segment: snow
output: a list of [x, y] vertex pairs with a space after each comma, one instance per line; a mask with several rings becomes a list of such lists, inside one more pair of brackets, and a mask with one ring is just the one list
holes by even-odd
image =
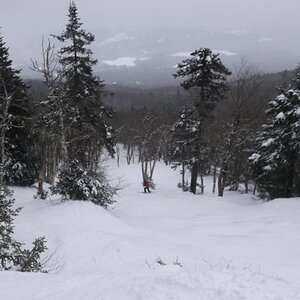
[[236, 53], [231, 51], [225, 50], [214, 50], [211, 52], [216, 53], [227, 56], [235, 56], [238, 54]]
[[[231, 51], [225, 50], [213, 50], [212, 52], [216, 54], [219, 54], [227, 56], [234, 56], [238, 54]], [[184, 57], [182, 58], [186, 57], [187, 58], [191, 56], [191, 53], [192, 51], [188, 52], [179, 52], [171, 54], [168, 56], [175, 57]]]
[[96, 47], [101, 47], [112, 44], [125, 41], [131, 41], [135, 40], [135, 37], [129, 36], [126, 34], [121, 32], [121, 33], [116, 34], [116, 35], [105, 40], [97, 44], [96, 43]]
[[275, 39], [267, 37], [263, 37], [263, 38], [258, 39], [258, 42], [271, 42]]
[[242, 29], [237, 29], [235, 30], [227, 31], [227, 33], [237, 36], [245, 36], [250, 34], [251, 33], [246, 30]]
[[171, 54], [168, 56], [175, 57], [190, 57], [191, 55], [191, 53], [192, 51], [188, 52], [179, 52]]
[[149, 57], [139, 57], [141, 58], [133, 57], [121, 57], [114, 60], [104, 60], [103, 63], [107, 65], [119, 67], [124, 67], [122, 66], [129, 67], [135, 67], [137, 62], [140, 61], [146, 61], [150, 59]]
[[108, 65], [120, 67], [121, 66], [133, 67], [137, 65], [136, 64], [137, 58], [135, 57], [121, 57], [114, 60], [107, 60], [103, 61], [104, 63]]
[[268, 147], [270, 145], [274, 142], [274, 139], [273, 138], [269, 138], [264, 142], [262, 143], [262, 147]]
[[[127, 165], [125, 158], [121, 157], [119, 169], [115, 161], [109, 161], [109, 171], [112, 181], [119, 181], [120, 177], [123, 188], [116, 197], [117, 202], [114, 208], [109, 211], [88, 202], [73, 201], [60, 203], [54, 199], [46, 201], [33, 199], [34, 190], [30, 188], [15, 188], [16, 204], [24, 207], [16, 221], [16, 237], [29, 244], [37, 236], [46, 236], [48, 249], [45, 257], [49, 259], [45, 266], [51, 271], [47, 274], [28, 274], [16, 272], [0, 272], [0, 298], [8, 300], [66, 300], [92, 300], [96, 299], [127, 300], [144, 299], [219, 300], [295, 300], [300, 299], [299, 275], [300, 271], [299, 249], [300, 245], [300, 199], [278, 199], [271, 202], [265, 202], [253, 198], [253, 196], [227, 191], [224, 198], [219, 198], [211, 193], [212, 178], [205, 178], [206, 193], [202, 195], [194, 195], [182, 192], [176, 187], [181, 175], [159, 162], [156, 166], [154, 177], [157, 189], [151, 194], [143, 194], [140, 165]], [[161, 265], [158, 260], [166, 264]]]
[[283, 122], [286, 118], [284, 113], [282, 112], [281, 112], [277, 114], [275, 118], [277, 120], [283, 120]]
[[249, 158], [249, 160], [254, 161], [252, 162], [256, 162], [261, 156], [261, 155], [257, 153], [253, 153]]

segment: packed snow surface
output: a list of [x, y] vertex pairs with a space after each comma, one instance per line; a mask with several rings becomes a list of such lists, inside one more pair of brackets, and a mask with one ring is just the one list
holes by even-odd
[[16, 203], [24, 208], [16, 220], [16, 238], [29, 244], [37, 236], [46, 236], [48, 249], [44, 257], [49, 274], [32, 273], [0, 272], [0, 299], [7, 300], [138, 300], [163, 300], [167, 299], [206, 300], [300, 300], [299, 286], [300, 270], [300, 199], [279, 199], [268, 203], [255, 199], [251, 196], [235, 192], [226, 192], [224, 198], [219, 198], [211, 193], [211, 178], [205, 178], [205, 195], [195, 195], [183, 192], [176, 187], [180, 177], [179, 173], [161, 163], [157, 165], [154, 176], [156, 190], [150, 194], [143, 194], [140, 166], [136, 164], [127, 165], [125, 159], [121, 159], [119, 169], [114, 161], [109, 162], [109, 173], [113, 181], [118, 182], [123, 188], [116, 197], [117, 202], [114, 208], [108, 211], [91, 203], [75, 201], [70, 202], [46, 201], [33, 199], [34, 189], [26, 188], [15, 188]]

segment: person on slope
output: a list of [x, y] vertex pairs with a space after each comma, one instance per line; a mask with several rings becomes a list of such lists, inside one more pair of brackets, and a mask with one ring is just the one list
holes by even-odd
[[143, 183], [144, 189], [144, 193], [151, 193], [150, 189], [150, 185], [149, 180], [148, 182], [145, 178]]

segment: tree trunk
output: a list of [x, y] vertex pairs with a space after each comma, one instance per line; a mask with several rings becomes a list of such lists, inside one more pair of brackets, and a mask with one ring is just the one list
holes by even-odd
[[154, 179], [153, 178], [154, 170], [156, 164], [156, 160], [155, 159], [150, 167], [150, 180]]
[[248, 180], [247, 178], [245, 181], [245, 193], [248, 194], [249, 193]]
[[216, 181], [217, 175], [216, 177], [217, 173], [217, 166], [215, 163], [213, 173], [213, 187], [212, 192], [215, 193], [216, 189]]
[[131, 158], [130, 151], [130, 147], [128, 144], [127, 149], [127, 153], [126, 157], [127, 161], [127, 164], [130, 165]]
[[198, 169], [198, 162], [194, 162], [192, 166], [191, 175], [190, 192], [193, 192], [191, 193], [196, 194], [197, 183]]
[[182, 163], [182, 190], [185, 191], [185, 165], [186, 164]]
[[255, 182], [254, 184], [253, 195], [257, 194], [256, 193], [257, 187], [257, 183]]
[[5, 134], [6, 130], [5, 128], [5, 124], [1, 124], [0, 137], [0, 184], [1, 194], [0, 196], [2, 196], [4, 191], [3, 189], [4, 177], [4, 171], [5, 153], [4, 149], [5, 145]]
[[0, 124], [0, 197], [4, 196], [4, 174], [5, 154], [5, 139], [8, 123], [8, 119], [7, 121], [8, 115], [8, 111], [10, 106], [11, 100], [11, 96], [13, 95], [8, 95], [6, 88], [5, 82], [2, 80], [2, 82], [4, 90], [4, 97], [3, 95], [1, 100], [2, 104], [1, 107], [2, 109], [1, 114], [1, 118], [2, 122]]
[[116, 146], [116, 150], [117, 154], [116, 152], [117, 156], [117, 166], [120, 167], [120, 150], [118, 146]]
[[226, 170], [227, 168], [226, 167], [222, 167], [219, 175], [218, 182], [218, 195], [219, 197], [223, 197], [224, 193], [224, 191], [226, 183], [227, 170]]
[[135, 162], [135, 158], [134, 154], [135, 150], [134, 152], [135, 148], [133, 145], [131, 148], [131, 154], [133, 165]]
[[65, 132], [64, 122], [62, 114], [60, 114], [60, 118], [61, 136], [61, 143], [62, 155], [63, 163], [68, 165], [69, 161], [68, 149], [67, 146]]
[[294, 160], [295, 155], [293, 153], [290, 158], [290, 162], [287, 174], [287, 182], [286, 193], [286, 197], [288, 198], [292, 197], [293, 191], [294, 178], [295, 162], [295, 158]]
[[200, 176], [201, 188], [201, 194], [204, 194], [204, 184], [203, 175], [201, 172]]

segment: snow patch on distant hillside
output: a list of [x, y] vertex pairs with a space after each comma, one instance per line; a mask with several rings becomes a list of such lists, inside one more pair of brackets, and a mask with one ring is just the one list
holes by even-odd
[[115, 66], [119, 67], [123, 66], [132, 67], [136, 66], [137, 57], [121, 57], [114, 60], [108, 60], [102, 61], [106, 64], [111, 66]]
[[130, 41], [135, 40], [135, 37], [133, 37], [129, 36], [124, 33], [119, 33], [114, 36], [103, 41], [97, 44], [96, 43], [96, 47], [101, 47], [103, 46], [112, 44], [124, 41]]
[[168, 56], [173, 57], [189, 57], [191, 56], [191, 52], [178, 52], [176, 53], [171, 54]]
[[107, 60], [103, 61], [104, 64], [112, 66], [120, 67], [124, 66], [125, 67], [135, 67], [138, 61], [146, 61], [150, 59], [149, 57], [143, 57], [139, 58], [135, 57], [121, 57], [114, 60]]
[[269, 42], [273, 41], [273, 38], [264, 37], [262, 38], [261, 38], [257, 41], [262, 42]]
[[[222, 55], [229, 56], [234, 56], [238, 54], [236, 53], [231, 51], [225, 50], [212, 50], [213, 53], [218, 53]], [[191, 56], [192, 51], [190, 52], [179, 52], [168, 55], [171, 57], [187, 57], [187, 58]]]
[[230, 51], [224, 50], [213, 50], [214, 53], [218, 53], [222, 55], [229, 56], [234, 56], [238, 54]]

